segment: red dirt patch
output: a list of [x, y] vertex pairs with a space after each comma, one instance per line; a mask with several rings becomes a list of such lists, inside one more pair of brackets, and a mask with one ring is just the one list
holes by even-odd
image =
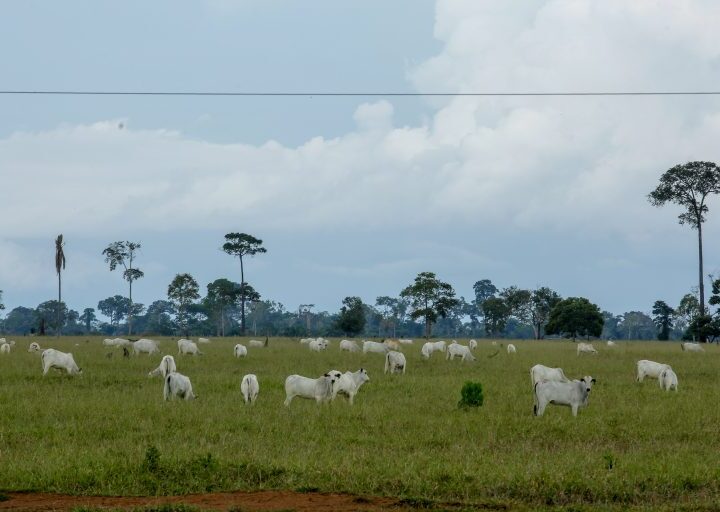
[[77, 496], [43, 493], [5, 493], [9, 499], [0, 502], [0, 511], [18, 512], [23, 511], [37, 512], [42, 511], [67, 511], [77, 507], [129, 509], [170, 504], [181, 504], [193, 506], [206, 510], [228, 510], [234, 508], [246, 511], [294, 510], [299, 512], [312, 511], [323, 512], [348, 511], [367, 512], [409, 510], [406, 506], [397, 500], [388, 498], [367, 498], [344, 494], [308, 492], [304, 493], [289, 491], [261, 491], [251, 492], [216, 493], [180, 496], [154, 497], [123, 497]]

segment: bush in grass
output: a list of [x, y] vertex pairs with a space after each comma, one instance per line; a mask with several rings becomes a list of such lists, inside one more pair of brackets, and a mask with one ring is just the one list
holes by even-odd
[[483, 399], [484, 401], [482, 384], [478, 382], [472, 382], [468, 381], [463, 386], [461, 390], [461, 399], [458, 404], [459, 408], [475, 407], [479, 407], [483, 405]]

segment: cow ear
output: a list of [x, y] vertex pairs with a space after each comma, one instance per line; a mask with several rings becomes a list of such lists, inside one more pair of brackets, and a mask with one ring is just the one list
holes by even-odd
[[581, 382], [585, 382], [585, 378], [581, 378], [580, 380]]
[[596, 382], [596, 379], [594, 378], [592, 378], [591, 382], [594, 383]]

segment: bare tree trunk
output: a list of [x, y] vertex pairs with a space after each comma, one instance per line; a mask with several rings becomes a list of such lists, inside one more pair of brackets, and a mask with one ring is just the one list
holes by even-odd
[[[702, 223], [698, 221], [698, 239], [699, 261], [699, 288], [700, 310], [700, 315], [703, 316], [706, 314], [705, 305], [704, 289], [703, 268], [703, 259], [702, 236]], [[707, 338], [703, 333], [699, 333], [699, 342], [707, 342]]]
[[221, 328], [222, 336], [225, 337], [225, 331], [224, 312], [224, 307], [221, 307]]
[[243, 261], [242, 256], [240, 256], [241, 270], [241, 336], [245, 336], [245, 289], [244, 272]]
[[431, 333], [431, 322], [429, 318], [426, 318], [425, 325], [425, 337], [428, 338], [430, 337]]
[[130, 300], [128, 315], [128, 336], [132, 335], [131, 334], [132, 326], [132, 314], [133, 310], [132, 293], [132, 280], [130, 280], [129, 283], [129, 302]]
[[60, 320], [61, 304], [61, 274], [62, 273], [58, 272], [58, 302], [56, 310], [57, 324], [56, 337], [59, 337], [61, 333], [61, 324]]

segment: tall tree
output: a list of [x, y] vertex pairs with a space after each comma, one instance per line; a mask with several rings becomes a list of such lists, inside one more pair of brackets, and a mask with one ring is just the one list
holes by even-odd
[[200, 297], [199, 292], [199, 286], [196, 280], [187, 272], [182, 274], [177, 274], [168, 287], [168, 297], [175, 307], [177, 314], [177, 319], [179, 326], [186, 337], [189, 335], [189, 324], [191, 305]]
[[360, 297], [347, 297], [342, 301], [342, 305], [336, 324], [338, 329], [349, 336], [354, 336], [362, 332], [366, 321], [364, 305]]
[[515, 317], [520, 323], [529, 324], [532, 322], [532, 292], [529, 290], [521, 289], [515, 286], [512, 286], [503, 290], [500, 295], [505, 301], [510, 310], [510, 316]]
[[483, 279], [474, 283], [473, 288], [475, 295], [475, 304], [478, 311], [483, 317], [487, 331], [487, 324], [484, 319], [485, 314], [483, 308], [483, 304], [488, 298], [495, 297], [499, 290], [489, 279]]
[[546, 326], [546, 334], [558, 334], [568, 337], [572, 337], [574, 342], [577, 336], [601, 336], [604, 320], [599, 308], [587, 299], [580, 297], [572, 297], [559, 301], [551, 311], [549, 320]]
[[[68, 307], [63, 303], [59, 303], [53, 299], [42, 303], [38, 305], [35, 311], [38, 322], [39, 334], [44, 335], [49, 327], [51, 329], [56, 333], [61, 329], [62, 325], [66, 322], [68, 314]], [[58, 309], [60, 312], [60, 316], [57, 315]]]
[[209, 310], [214, 312], [219, 316], [220, 324], [220, 332], [221, 336], [225, 337], [226, 309], [238, 303], [241, 295], [241, 285], [224, 278], [220, 278], [207, 285], [207, 294], [205, 300]]
[[657, 300], [653, 306], [652, 312], [654, 316], [653, 321], [659, 330], [657, 336], [658, 340], [667, 341], [670, 336], [670, 332], [673, 327], [673, 316], [675, 313], [674, 309], [665, 302], [661, 300]]
[[491, 336], [499, 336], [506, 326], [510, 316], [511, 310], [504, 298], [491, 296], [482, 303], [482, 309], [484, 313], [484, 321], [486, 332]]
[[699, 303], [700, 315], [705, 315], [702, 232], [702, 225], [706, 218], [708, 207], [706, 203], [708, 196], [720, 193], [720, 168], [713, 162], [693, 161], [682, 165], [678, 165], [665, 172], [660, 178], [660, 182], [656, 189], [649, 194], [648, 198], [651, 204], [658, 207], [670, 202], [680, 205], [685, 209], [678, 217], [680, 224], [689, 224], [692, 229], [696, 229], [698, 233], [698, 271]]
[[173, 334], [173, 328], [171, 315], [175, 313], [174, 305], [171, 302], [163, 300], [155, 300], [148, 308], [145, 316], [146, 324], [146, 329], [150, 332], [162, 335], [168, 335]]
[[129, 336], [132, 332], [132, 321], [134, 309], [132, 303], [132, 289], [133, 281], [143, 278], [144, 274], [140, 269], [133, 267], [133, 261], [137, 252], [141, 247], [141, 243], [126, 241], [117, 241], [110, 244], [102, 253], [105, 257], [105, 261], [109, 264], [110, 271], [114, 271], [119, 265], [124, 268], [123, 277], [129, 284], [128, 332]]
[[541, 339], [543, 335], [543, 327], [548, 322], [550, 314], [553, 308], [561, 299], [559, 294], [547, 287], [542, 287], [532, 291], [531, 306], [531, 315], [534, 334], [536, 339]]
[[410, 317], [414, 319], [423, 318], [425, 322], [424, 336], [429, 337], [432, 331], [432, 325], [437, 321], [438, 317], [446, 317], [452, 308], [458, 305], [458, 301], [455, 297], [455, 293], [451, 285], [437, 279], [435, 274], [431, 272], [422, 272], [415, 278], [414, 283], [405, 288], [399, 296], [410, 299], [412, 311]]
[[[57, 316], [56, 322], [60, 326], [60, 304], [62, 304], [61, 287], [61, 273], [64, 268], [65, 270], [66, 260], [64, 253], [64, 248], [63, 235], [59, 234], [55, 241], [55, 265], [58, 278], [58, 300], [57, 302], [58, 308], [56, 316]], [[57, 330], [56, 335], [59, 337], [61, 333], [61, 327]]]
[[130, 308], [130, 300], [126, 297], [115, 295], [115, 296], [107, 298], [98, 302], [98, 309], [101, 313], [109, 318], [112, 326], [116, 329], [118, 328], [120, 322], [128, 315]]
[[84, 324], [86, 333], [90, 333], [92, 329], [92, 325], [97, 319], [94, 308], [85, 308], [81, 316], [80, 314], [79, 320]]
[[315, 307], [315, 304], [300, 304], [298, 307], [298, 318], [300, 319], [305, 318], [305, 323], [306, 331], [305, 329], [306, 336], [310, 336], [311, 326], [311, 322], [312, 314], [311, 310]]
[[400, 300], [389, 296], [380, 296], [376, 298], [376, 306], [382, 309], [381, 313], [382, 319], [381, 325], [384, 325], [385, 328], [390, 327], [392, 328], [392, 337], [396, 337], [396, 330], [400, 308]]
[[[229, 233], [225, 235], [226, 242], [222, 245], [222, 250], [228, 254], [239, 258], [241, 267], [241, 286], [245, 284], [243, 256], [251, 256], [268, 252], [262, 245], [263, 241], [251, 235], [243, 233]], [[245, 336], [245, 305], [247, 298], [245, 294], [245, 288], [241, 289], [241, 335]]]

